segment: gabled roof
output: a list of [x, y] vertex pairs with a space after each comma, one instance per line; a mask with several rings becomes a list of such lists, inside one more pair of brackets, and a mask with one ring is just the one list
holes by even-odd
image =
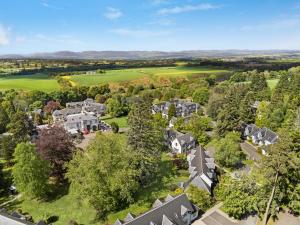
[[10, 215], [4, 211], [1, 211], [0, 209], [0, 224], [3, 225], [34, 225], [34, 224], [30, 222], [20, 218], [16, 217], [12, 215]]
[[[199, 209], [190, 202], [187, 197], [186, 194], [182, 194], [172, 199], [168, 196], [170, 200], [165, 202], [160, 206], [153, 208], [149, 211], [139, 216], [128, 222], [125, 222], [121, 224], [123, 225], [185, 225], [185, 222], [183, 221], [182, 214], [183, 210], [185, 212], [190, 211], [188, 212], [194, 213], [198, 211]], [[114, 225], [122, 225], [120, 224], [114, 223], [116, 224]], [[120, 220], [117, 221], [121, 222]]]
[[169, 194], [168, 194], [166, 198], [165, 197], [165, 202], [166, 202], [170, 201], [174, 199], [174, 197]]
[[260, 132], [262, 136], [262, 141], [267, 141], [271, 143], [272, 143], [276, 141], [278, 136], [277, 135], [276, 133], [265, 127], [263, 128], [262, 128]]
[[190, 184], [192, 184], [202, 189], [204, 189], [210, 192], [213, 181], [215, 165], [214, 163], [214, 159], [208, 156], [205, 152], [204, 148], [201, 146], [197, 146], [196, 148], [192, 150], [190, 154], [188, 156], [189, 165], [190, 179]]
[[259, 132], [260, 128], [258, 127], [254, 124], [250, 124], [248, 125], [247, 125], [246, 129], [248, 129], [249, 135], [249, 136], [253, 136], [254, 135], [258, 132]]
[[180, 145], [185, 145], [195, 141], [194, 137], [190, 134], [188, 133], [186, 134], [182, 134], [184, 135], [177, 136], [177, 140], [178, 140]]
[[130, 213], [128, 213], [124, 220], [124, 222], [128, 222], [134, 219], [134, 216]]

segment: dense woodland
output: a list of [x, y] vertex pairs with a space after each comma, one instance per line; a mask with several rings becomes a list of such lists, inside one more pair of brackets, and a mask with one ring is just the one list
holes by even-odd
[[[67, 87], [55, 92], [8, 90], [0, 93], [0, 133], [10, 133], [1, 137], [1, 155], [3, 159], [0, 169], [1, 195], [6, 196], [9, 184], [14, 183], [24, 198], [35, 199], [42, 201], [51, 201], [63, 186], [67, 186], [78, 201], [86, 201], [97, 213], [97, 220], [106, 221], [109, 214], [123, 209], [137, 200], [137, 193], [159, 180], [161, 173], [159, 166], [167, 150], [163, 144], [163, 132], [169, 122], [160, 115], [151, 115], [151, 104], [176, 98], [191, 99], [203, 107], [187, 124], [181, 118], [176, 121], [175, 128], [180, 131], [192, 133], [200, 145], [213, 145], [216, 149], [215, 158], [220, 168], [218, 182], [212, 197], [192, 187], [188, 191], [188, 195], [201, 209], [206, 210], [217, 202], [223, 201], [224, 211], [238, 220], [252, 213], [258, 214], [262, 218], [275, 217], [278, 212], [284, 208], [297, 215], [300, 211], [300, 67], [291, 67], [299, 64], [274, 64], [259, 60], [253, 61], [233, 62], [195, 60], [186, 62], [193, 66], [218, 66], [226, 68], [234, 68], [240, 70], [223, 79], [219, 79], [214, 75], [175, 80], [167, 87], [157, 87], [153, 84], [121, 86], [117, 89], [112, 89], [109, 84], [91, 86]], [[62, 128], [56, 127], [37, 133], [35, 126], [52, 122], [51, 114], [54, 110], [63, 108], [67, 102], [82, 101], [89, 97], [97, 102], [107, 104], [107, 113], [114, 117], [128, 116], [129, 131], [126, 135], [116, 134], [97, 134], [95, 139], [86, 150], [76, 149], [71, 139]], [[96, 69], [168, 66], [175, 64], [173, 60], [153, 61], [101, 62], [66, 61], [62, 62], [34, 60], [26, 61], [7, 60], [9, 64], [22, 69], [12, 74], [21, 74], [37, 72], [61, 73]], [[268, 127], [279, 134], [279, 142], [270, 147], [268, 156], [263, 156], [250, 175], [242, 175], [238, 180], [225, 173], [239, 168], [246, 156], [240, 149], [241, 131], [244, 125], [254, 123], [260, 127]], [[268, 78], [280, 79], [275, 88], [271, 90], [267, 83]], [[253, 112], [252, 106], [255, 101], [260, 101], [257, 111]], [[45, 115], [34, 113], [39, 109], [43, 109]], [[170, 111], [169, 119], [174, 112]], [[33, 141], [32, 136], [37, 136]]]

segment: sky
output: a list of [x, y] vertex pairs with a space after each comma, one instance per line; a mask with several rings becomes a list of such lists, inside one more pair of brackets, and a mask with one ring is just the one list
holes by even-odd
[[136, 50], [171, 51], [192, 50], [259, 49], [300, 49], [300, 0], [1, 0], [0, 5], [0, 54], [23, 54], [39, 52], [50, 52], [67, 50], [72, 51], [101, 51], [105, 50], [128, 51]]

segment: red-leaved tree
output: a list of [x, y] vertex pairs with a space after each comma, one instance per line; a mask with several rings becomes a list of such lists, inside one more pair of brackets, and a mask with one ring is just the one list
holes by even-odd
[[51, 101], [53, 100], [49, 101], [48, 100], [47, 105], [44, 106], [44, 112], [48, 114], [52, 114], [53, 112], [54, 111], [61, 108], [61, 106], [59, 102], [57, 101]]
[[39, 131], [37, 140], [36, 141], [36, 145], [38, 154], [45, 160], [49, 161], [52, 167], [52, 173], [51, 175], [59, 179], [59, 180], [63, 180], [66, 170], [64, 164], [72, 159], [72, 155], [75, 148], [74, 144], [71, 139], [71, 138], [64, 128], [57, 126], [55, 126], [48, 129], [43, 129]]

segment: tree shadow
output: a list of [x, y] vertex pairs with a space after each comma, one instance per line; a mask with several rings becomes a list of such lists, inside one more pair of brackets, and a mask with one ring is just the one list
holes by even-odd
[[64, 196], [69, 194], [69, 183], [65, 182], [66, 183], [52, 184], [50, 186], [50, 190], [51, 190], [48, 194], [45, 199], [45, 201], [49, 202], [53, 202], [59, 199]]

